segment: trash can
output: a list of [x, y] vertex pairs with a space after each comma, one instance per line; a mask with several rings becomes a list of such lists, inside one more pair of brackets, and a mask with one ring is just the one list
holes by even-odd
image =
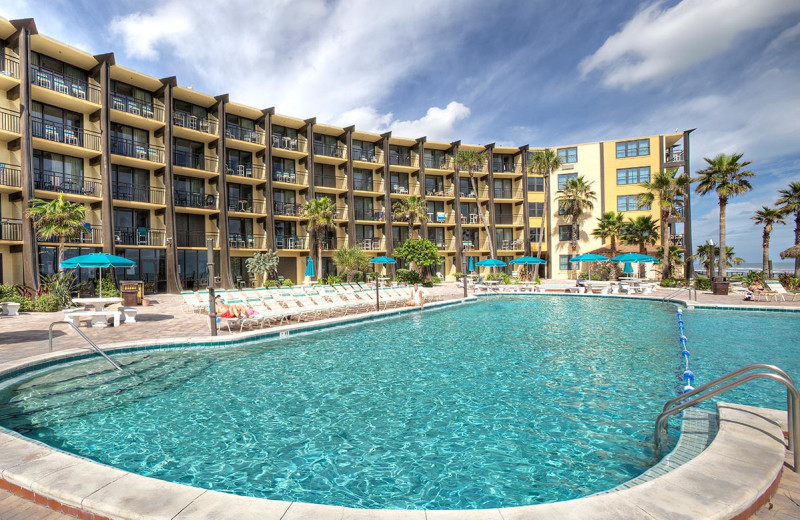
[[137, 289], [122, 289], [121, 291], [123, 302], [124, 307], [133, 307], [138, 304], [137, 297]]
[[712, 278], [712, 294], [717, 295], [727, 295], [729, 292], [729, 281], [728, 277], [716, 276]]
[[125, 297], [125, 291], [135, 291], [135, 298], [134, 303], [128, 303], [128, 300], [123, 301], [125, 306], [130, 306], [141, 305], [144, 297], [144, 281], [133, 281], [128, 280], [120, 282], [120, 289], [123, 294], [123, 300]]

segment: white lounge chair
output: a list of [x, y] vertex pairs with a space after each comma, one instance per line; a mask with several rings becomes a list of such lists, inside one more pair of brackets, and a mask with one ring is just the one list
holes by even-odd
[[798, 293], [790, 293], [784, 288], [780, 282], [776, 281], [765, 281], [764, 283], [769, 290], [775, 293], [776, 302], [779, 297], [782, 301], [786, 301], [786, 296], [791, 296], [792, 300], [790, 301], [795, 301]]

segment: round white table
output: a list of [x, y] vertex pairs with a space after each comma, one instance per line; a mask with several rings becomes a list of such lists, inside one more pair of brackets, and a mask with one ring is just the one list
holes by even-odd
[[110, 305], [123, 303], [123, 299], [120, 297], [92, 297], [88, 298], [74, 298], [73, 302], [86, 306], [91, 306], [97, 308], [98, 304], [102, 310], [103, 309]]

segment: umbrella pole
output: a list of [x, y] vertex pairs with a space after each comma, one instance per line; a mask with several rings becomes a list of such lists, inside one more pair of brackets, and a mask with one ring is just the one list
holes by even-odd
[[375, 266], [375, 275], [376, 295], [376, 312], [380, 310], [379, 307], [379, 286], [378, 282], [379, 282], [377, 275], [377, 263]]

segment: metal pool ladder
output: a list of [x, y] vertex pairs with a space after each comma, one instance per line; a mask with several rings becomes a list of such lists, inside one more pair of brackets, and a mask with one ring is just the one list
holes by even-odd
[[50, 324], [48, 333], [49, 339], [49, 352], [53, 352], [53, 327], [58, 324], [67, 324], [79, 334], [90, 346], [94, 350], [109, 362], [115, 369], [122, 371], [123, 369], [103, 351], [73, 323], [69, 321], [55, 321]]
[[800, 395], [791, 377], [785, 371], [774, 365], [757, 363], [748, 365], [714, 380], [691, 391], [675, 397], [665, 403], [662, 413], [657, 417], [655, 425], [654, 446], [655, 458], [659, 458], [664, 435], [666, 434], [669, 417], [720, 394], [756, 379], [768, 379], [780, 382], [787, 390], [788, 431], [789, 449], [793, 451], [794, 472], [799, 472], [800, 454]]
[[[679, 288], [675, 291], [663, 297], [661, 301], [664, 302], [670, 299], [684, 291], [688, 291], [689, 296], [689, 300], [693, 299], [697, 302], [697, 289], [690, 286], [684, 286]], [[692, 292], [694, 292], [694, 298], [692, 298]]]

